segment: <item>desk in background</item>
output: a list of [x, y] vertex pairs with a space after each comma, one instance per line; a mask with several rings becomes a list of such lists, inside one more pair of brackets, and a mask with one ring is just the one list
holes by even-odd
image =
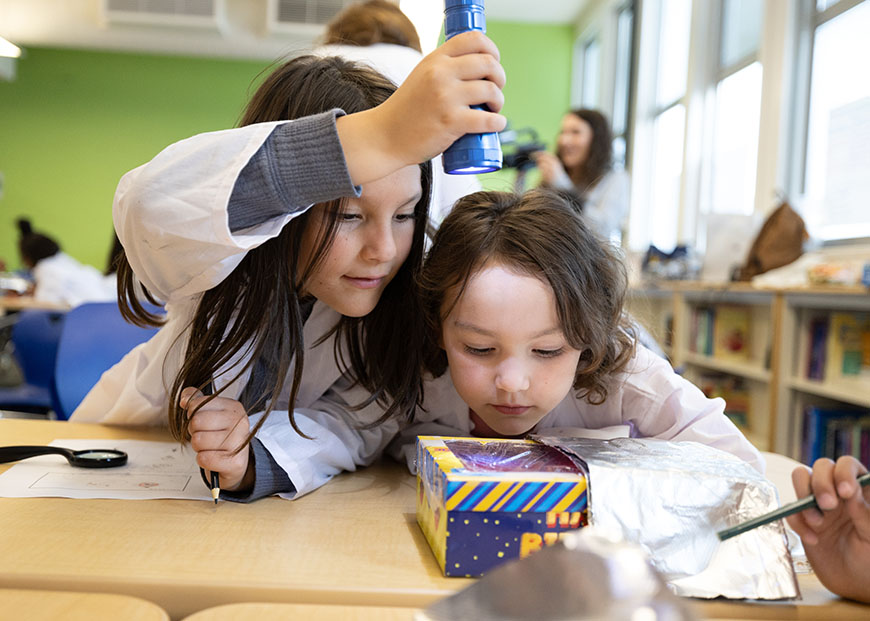
[[412, 621], [418, 609], [401, 607], [381, 607], [332, 605], [261, 603], [249, 603], [245, 604], [232, 604], [210, 608], [187, 617], [182, 621], [274, 621], [295, 619], [306, 620], [315, 619], [319, 621]]
[[0, 316], [10, 311], [17, 311], [29, 309], [51, 310], [64, 311], [69, 310], [69, 306], [64, 304], [58, 304], [39, 301], [28, 295], [0, 295]]
[[66, 621], [102, 619], [114, 619], [128, 621], [170, 621], [165, 611], [153, 603], [124, 595], [97, 593], [85, 593], [7, 589], [0, 588], [0, 616], [4, 619], [25, 619], [29, 621], [53, 621], [60, 618]]
[[[352, 474], [341, 475], [324, 487], [294, 502], [271, 497], [248, 505], [170, 500], [131, 501], [40, 498], [0, 498], [0, 588], [62, 590], [126, 594], [153, 601], [176, 619], [219, 605], [249, 602], [353, 606], [422, 608], [470, 584], [472, 579], [444, 578], [415, 520], [415, 481], [400, 465], [385, 462]], [[728, 601], [698, 602], [697, 607], [701, 616], [721, 618], [845, 619], [870, 618], [870, 608], [838, 599], [823, 588], [813, 576], [802, 576], [800, 582], [807, 599], [803, 602], [749, 604]], [[0, 419], [0, 441], [4, 444], [46, 444], [58, 438], [85, 438], [167, 440], [168, 432], [82, 424]]]

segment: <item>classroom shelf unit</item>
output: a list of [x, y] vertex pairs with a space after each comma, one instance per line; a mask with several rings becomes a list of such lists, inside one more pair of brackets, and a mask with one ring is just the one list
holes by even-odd
[[772, 451], [805, 461], [826, 448], [824, 438], [820, 446], [812, 447], [810, 412], [835, 413], [840, 422], [827, 441], [827, 451], [848, 452], [860, 456], [863, 429], [866, 453], [870, 428], [870, 291], [862, 287], [820, 287], [781, 289], [759, 289], [743, 283], [717, 284], [675, 281], [633, 288], [627, 298], [627, 309], [662, 345], [676, 370], [708, 392], [725, 398], [729, 415], [759, 449]]

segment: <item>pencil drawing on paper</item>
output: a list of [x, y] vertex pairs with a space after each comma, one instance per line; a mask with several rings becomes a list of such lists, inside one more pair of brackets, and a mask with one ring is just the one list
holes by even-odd
[[48, 472], [31, 483], [29, 487], [35, 489], [77, 490], [82, 491], [95, 489], [121, 491], [151, 490], [174, 491], [182, 492], [186, 489], [192, 477], [188, 475], [140, 474], [98, 474], [91, 472], [82, 473], [78, 472]]

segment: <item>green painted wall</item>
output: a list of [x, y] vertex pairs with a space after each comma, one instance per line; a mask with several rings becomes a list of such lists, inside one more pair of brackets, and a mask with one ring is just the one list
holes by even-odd
[[[35, 229], [53, 236], [70, 255], [103, 269], [110, 246], [112, 197], [119, 179], [125, 172], [147, 161], [168, 144], [199, 132], [233, 127], [266, 61], [238, 61], [29, 47], [19, 63], [16, 81], [0, 83], [0, 172], [4, 180], [0, 209], [0, 256], [11, 269], [20, 266], [14, 220], [21, 215], [30, 217]], [[490, 21], [487, 32], [499, 46], [507, 76], [505, 113], [515, 128], [532, 126], [551, 145], [569, 101], [570, 64], [573, 29], [569, 26], [527, 25]], [[505, 171], [479, 177], [485, 188], [510, 189], [515, 173]]]
[[[574, 37], [573, 26], [525, 24], [487, 20], [487, 35], [498, 45], [507, 78], [504, 90], [505, 100], [503, 112], [514, 129], [532, 127], [537, 131], [541, 140], [553, 147], [561, 118], [570, 105], [571, 62]], [[485, 189], [512, 190], [516, 176], [515, 171], [507, 170], [478, 176]], [[535, 171], [531, 171], [526, 180], [526, 188], [536, 185], [538, 177]]]
[[112, 240], [111, 206], [115, 188], [122, 174], [148, 160], [166, 145], [193, 134], [233, 126], [246, 99], [251, 84], [266, 63], [38, 48], [28, 48], [19, 63], [17, 80], [0, 83], [0, 172], [4, 177], [4, 191], [0, 203], [0, 257], [12, 268], [19, 266], [15, 220], [20, 214], [30, 217], [36, 230], [52, 235], [66, 252], [103, 270]]

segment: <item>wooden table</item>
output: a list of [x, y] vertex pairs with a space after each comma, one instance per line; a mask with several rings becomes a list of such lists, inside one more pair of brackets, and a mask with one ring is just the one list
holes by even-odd
[[0, 295], [0, 316], [8, 311], [16, 311], [32, 309], [65, 311], [69, 310], [69, 306], [65, 304], [52, 303], [43, 301], [38, 301], [30, 295], [8, 295]]
[[[324, 487], [294, 502], [271, 497], [248, 505], [172, 500], [78, 500], [51, 498], [0, 498], [0, 587], [124, 594], [151, 600], [177, 619], [216, 606], [241, 603], [274, 603], [368, 607], [422, 608], [472, 583], [471, 579], [443, 577], [415, 520], [415, 481], [400, 465], [385, 462], [352, 474], [341, 475]], [[870, 607], [836, 599], [812, 575], [799, 578], [806, 598], [803, 602], [749, 604], [729, 601], [697, 602], [700, 616], [722, 618], [843, 619], [870, 618]], [[58, 438], [114, 438], [167, 440], [166, 431], [0, 418], [0, 444], [44, 444]]]
[[[294, 502], [271, 497], [249, 505], [172, 500], [78, 500], [54, 498], [0, 498], [0, 587], [121, 593], [149, 599], [168, 611], [172, 618], [180, 618], [206, 608], [227, 603], [258, 602], [423, 607], [471, 583], [470, 579], [444, 578], [415, 520], [415, 481], [399, 464], [387, 463], [337, 478], [326, 486]], [[117, 438], [167, 440], [167, 432], [59, 422], [0, 419], [0, 444], [45, 444], [57, 438]]]
[[123, 595], [99, 593], [85, 593], [12, 589], [0, 589], [0, 619], [25, 619], [29, 621], [53, 621], [59, 619], [66, 621], [89, 621], [97, 619], [122, 619], [126, 621], [169, 621], [169, 616], [164, 610], [152, 603], [141, 599]]
[[240, 604], [230, 604], [206, 609], [187, 617], [182, 621], [272, 621], [296, 619], [304, 620], [315, 619], [319, 621], [413, 621], [415, 615], [419, 609], [402, 607], [326, 605], [271, 603], [244, 603]]

